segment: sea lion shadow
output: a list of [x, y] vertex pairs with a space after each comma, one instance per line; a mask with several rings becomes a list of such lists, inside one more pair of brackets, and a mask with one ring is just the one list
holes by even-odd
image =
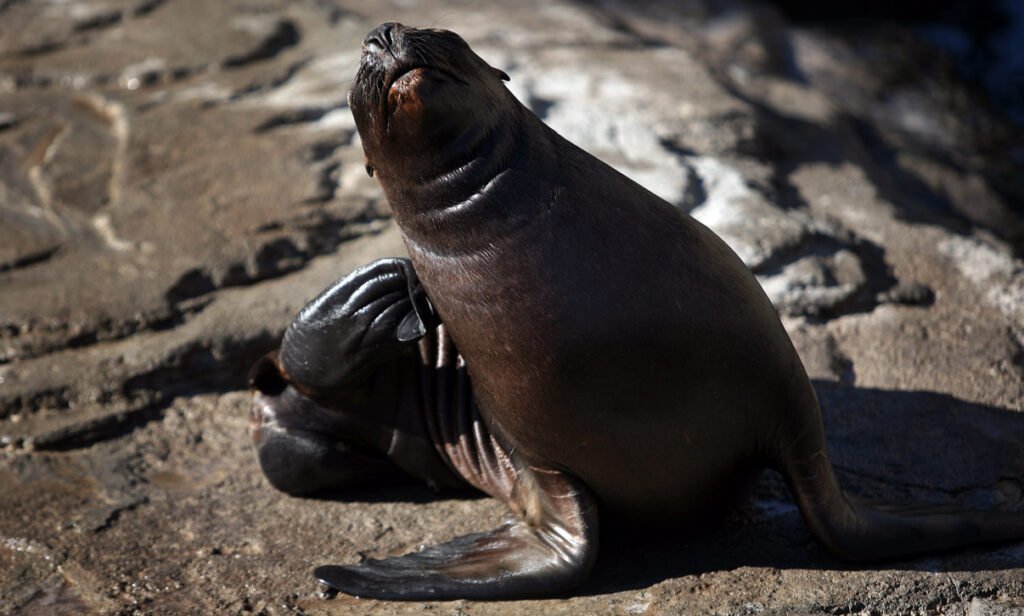
[[[967, 402], [947, 394], [924, 391], [896, 391], [846, 386], [826, 381], [813, 382], [823, 410], [830, 454], [843, 488], [852, 495], [889, 503], [955, 505], [969, 508], [1024, 512], [1024, 412]], [[808, 533], [781, 475], [768, 470], [756, 485], [752, 499], [718, 525], [687, 534], [671, 532], [604, 533], [596, 570], [580, 592], [593, 595], [646, 588], [667, 579], [747, 567], [789, 569], [856, 570], [977, 571], [1024, 567], [1024, 543], [1019, 542], [874, 565], [851, 565], [829, 555]], [[695, 591], [702, 581], [694, 578]]]
[[454, 499], [465, 500], [477, 500], [487, 498], [485, 494], [468, 487], [463, 489], [449, 488], [438, 490], [410, 477], [397, 477], [397, 476], [369, 485], [322, 490], [302, 497], [314, 500], [324, 500], [354, 504], [406, 503], [421, 504]]

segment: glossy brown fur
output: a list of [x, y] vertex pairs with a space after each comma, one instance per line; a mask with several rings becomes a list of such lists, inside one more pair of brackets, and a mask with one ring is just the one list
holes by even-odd
[[[484, 63], [456, 34], [385, 24], [369, 34], [350, 102], [371, 172], [378, 175], [413, 260], [383, 259], [342, 277], [299, 313], [282, 342], [280, 365], [265, 370], [264, 387], [256, 380], [257, 406], [272, 425], [257, 430], [263, 470], [281, 486], [343, 485], [367, 472], [377, 477], [378, 461], [361, 448], [375, 450], [414, 475], [443, 486], [462, 480], [508, 503], [518, 521], [399, 557], [320, 567], [314, 575], [332, 587], [360, 596], [397, 599], [538, 597], [573, 588], [585, 578], [597, 554], [599, 522], [687, 525], [723, 510], [754, 472], [768, 465], [782, 472], [812, 533], [835, 555], [857, 561], [878, 560], [1024, 536], [1024, 515], [923, 507], [871, 508], [844, 495], [828, 459], [818, 403], [799, 358], [766, 295], [740, 259], [706, 227], [557, 135], [517, 101], [500, 83], [507, 76]], [[418, 362], [407, 344], [422, 337]], [[347, 470], [319, 474], [323, 465]]]
[[[529, 459], [578, 475], [610, 513], [683, 523], [715, 508], [750, 471], [765, 464], [785, 437], [786, 417], [808, 409], [792, 409], [790, 390], [807, 382], [801, 364], [772, 306], [749, 270], [719, 238], [704, 226], [555, 134], [493, 78], [481, 85], [449, 87], [440, 94], [475, 103], [466, 122], [490, 125], [496, 116], [498, 136], [484, 157], [507, 151], [504, 167], [458, 184], [474, 184], [472, 204], [421, 179], [435, 172], [433, 159], [417, 169], [404, 149], [420, 128], [408, 117], [385, 136], [359, 123], [366, 151], [403, 231], [416, 271], [466, 361], [480, 408]], [[432, 149], [446, 150], [444, 139]]]

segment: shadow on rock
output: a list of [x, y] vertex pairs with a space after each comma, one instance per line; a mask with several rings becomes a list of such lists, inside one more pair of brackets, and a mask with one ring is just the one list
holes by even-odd
[[317, 500], [325, 500], [350, 503], [372, 504], [377, 503], [406, 503], [421, 504], [450, 499], [476, 500], [486, 498], [484, 494], [470, 488], [436, 490], [425, 484], [407, 476], [400, 475], [396, 468], [396, 475], [390, 476], [381, 483], [377, 483], [372, 486], [361, 486], [353, 488], [321, 491], [302, 497]]
[[[775, 170], [771, 182], [779, 204], [787, 208], [802, 208], [809, 204], [793, 181], [793, 174], [804, 165], [818, 163], [831, 165], [852, 164], [862, 171], [880, 198], [894, 205], [896, 216], [907, 222], [939, 225], [954, 234], [963, 235], [982, 227], [1010, 243], [1018, 253], [1021, 249], [1020, 188], [1015, 181], [1006, 179], [1016, 174], [1000, 172], [996, 163], [974, 169], [967, 166], [961, 151], [976, 147], [957, 143], [948, 145], [931, 143], [923, 136], [912, 136], [901, 126], [878, 125], [851, 112], [840, 112], [825, 126], [780, 112], [732, 87], [728, 87], [730, 93], [751, 106], [756, 120], [755, 136], [739, 146], [738, 153], [774, 162]], [[977, 195], [969, 198], [955, 198], [954, 192], [927, 181], [925, 176], [903, 160], [916, 155], [933, 157], [955, 184], [976, 174], [976, 181], [989, 187], [1001, 199], [982, 203]], [[894, 115], [876, 109], [880, 122]]]

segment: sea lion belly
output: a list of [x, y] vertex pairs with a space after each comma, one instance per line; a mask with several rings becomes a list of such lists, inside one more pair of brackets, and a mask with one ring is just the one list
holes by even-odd
[[[739, 259], [705, 227], [605, 167], [599, 183], [573, 179], [558, 167], [551, 169], [564, 187], [541, 216], [512, 236], [492, 239], [482, 250], [442, 259], [409, 245], [415, 267], [467, 363], [480, 407], [527, 456], [570, 472], [584, 480], [608, 508], [644, 518], [690, 519], [718, 506], [712, 495], [760, 462], [757, 433], [771, 433], [774, 413], [780, 413], [794, 352], [765, 296]], [[717, 261], [713, 270], [697, 265]]]

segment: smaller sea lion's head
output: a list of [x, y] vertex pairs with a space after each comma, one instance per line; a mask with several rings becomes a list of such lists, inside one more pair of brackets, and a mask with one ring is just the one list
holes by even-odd
[[356, 387], [345, 395], [316, 396], [295, 385], [274, 351], [257, 361], [248, 374], [253, 397], [250, 418], [250, 433], [263, 474], [274, 487], [293, 495], [306, 495], [354, 487], [396, 482], [416, 477], [436, 487], [462, 486], [462, 482], [453, 476], [437, 455], [435, 447], [426, 434], [413, 427], [406, 426], [406, 417], [389, 414], [390, 408]]
[[249, 379], [253, 400], [250, 417], [250, 433], [257, 452], [257, 458], [266, 478], [278, 489], [293, 494], [310, 494], [326, 489], [358, 486], [391, 475], [394, 467], [381, 451], [388, 438], [382, 426], [358, 420], [360, 414], [338, 412], [315, 400], [291, 384], [287, 374], [282, 368], [275, 352], [260, 359], [250, 370]]
[[369, 33], [364, 40], [361, 62], [348, 100], [363, 144], [368, 172], [378, 174], [383, 183], [392, 178], [419, 178], [440, 175], [457, 158], [494, 127], [511, 96], [500, 81], [509, 79], [505, 73], [492, 67], [472, 51], [460, 36], [447, 30], [411, 28], [397, 23], [385, 23]]

